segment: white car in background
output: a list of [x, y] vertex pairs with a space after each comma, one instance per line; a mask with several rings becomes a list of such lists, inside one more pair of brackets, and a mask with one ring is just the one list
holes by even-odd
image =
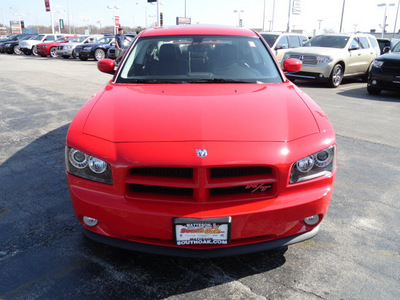
[[77, 57], [74, 50], [76, 46], [89, 43], [93, 43], [98, 42], [96, 41], [104, 36], [102, 35], [94, 35], [86, 36], [88, 35], [84, 36], [80, 36], [72, 39], [70, 39], [68, 43], [61, 44], [57, 46], [56, 55], [65, 58], [67, 58], [71, 57], [76, 58]]
[[261, 35], [265, 40], [275, 55], [280, 65], [283, 58], [285, 52], [286, 52], [290, 49], [300, 47], [304, 45], [308, 41], [308, 37], [302, 34], [296, 33], [290, 33], [268, 32], [260, 32]]
[[19, 47], [22, 52], [26, 55], [30, 55], [32, 54], [36, 56], [38, 55], [35, 47], [37, 44], [44, 43], [53, 42], [58, 39], [58, 38], [64, 36], [61, 34], [39, 34], [34, 38], [27, 40], [23, 40], [19, 42]]

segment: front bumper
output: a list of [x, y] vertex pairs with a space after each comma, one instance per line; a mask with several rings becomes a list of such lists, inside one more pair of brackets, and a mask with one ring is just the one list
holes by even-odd
[[94, 58], [94, 54], [90, 52], [86, 51], [80, 51], [80, 52], [76, 54], [78, 54], [80, 58]]
[[303, 65], [300, 71], [295, 73], [290, 73], [286, 74], [288, 78], [295, 78], [309, 80], [321, 81], [325, 81], [329, 79], [334, 65], [335, 64], [331, 63], [322, 62], [315, 65]]
[[73, 49], [68, 49], [58, 50], [57, 48], [56, 54], [59, 56], [71, 56], [73, 51]]
[[208, 249], [196, 249], [176, 248], [139, 243], [116, 239], [92, 232], [84, 228], [84, 232], [87, 237], [95, 241], [112, 246], [129, 250], [154, 254], [159, 255], [165, 255], [192, 258], [212, 258], [226, 256], [231, 256], [249, 253], [259, 252], [286, 246], [304, 241], [312, 238], [317, 235], [320, 229], [320, 225], [319, 225], [310, 231], [292, 236], [275, 240], [264, 242], [233, 247]]
[[374, 69], [373, 68], [370, 72], [368, 82], [368, 86], [371, 87], [379, 89], [400, 91], [400, 74], [398, 74], [382, 73], [381, 71]]
[[[67, 173], [71, 199], [75, 213], [86, 230], [89, 237], [100, 242], [128, 249], [159, 254], [200, 257], [226, 256], [266, 250], [299, 242], [310, 238], [317, 234], [320, 222], [311, 227], [303, 222], [304, 218], [318, 214], [321, 220], [326, 215], [332, 194], [332, 187], [335, 174], [323, 179], [319, 179], [317, 187], [310, 189], [297, 189], [289, 193], [282, 194], [277, 197], [263, 200], [234, 203], [229, 202], [204, 204], [175, 202], [171, 203], [130, 199], [122, 195], [109, 194], [113, 187], [98, 183], [91, 182], [92, 187], [82, 187], [83, 182], [88, 181]], [[186, 218], [191, 217], [202, 219], [221, 217], [230, 216], [232, 220], [231, 227], [231, 242], [226, 245], [191, 245], [179, 246], [175, 244], [173, 233], [173, 218], [180, 217]], [[83, 215], [100, 220], [96, 227], [87, 227], [83, 222]], [[94, 191], [96, 185], [100, 187]]]

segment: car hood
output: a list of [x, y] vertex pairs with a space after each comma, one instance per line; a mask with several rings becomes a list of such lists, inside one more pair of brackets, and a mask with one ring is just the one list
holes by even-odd
[[383, 55], [382, 55], [376, 59], [383, 60], [399, 60], [400, 62], [400, 52], [389, 52], [391, 53], [387, 53]]
[[334, 55], [343, 51], [345, 50], [342, 48], [338, 48], [318, 47], [299, 47], [301, 48], [296, 48], [296, 49], [292, 51], [288, 51], [288, 53], [310, 54], [319, 55]]
[[107, 85], [88, 115], [82, 133], [115, 142], [211, 141], [288, 141], [319, 132], [318, 126], [312, 113], [301, 97], [296, 92], [292, 83], [278, 84], [163, 84], [132, 85], [112, 84]]
[[105, 46], [109, 45], [109, 43], [88, 43], [86, 44], [82, 44], [81, 46], [85, 47], [89, 46], [90, 47]]

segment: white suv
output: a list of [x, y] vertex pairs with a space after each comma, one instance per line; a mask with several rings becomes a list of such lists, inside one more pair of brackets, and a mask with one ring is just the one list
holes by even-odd
[[368, 70], [373, 61], [377, 56], [380, 50], [376, 38], [368, 34], [326, 34], [316, 36], [311, 39], [301, 48], [294, 49], [285, 53], [283, 61], [290, 58], [300, 59], [302, 62], [302, 67], [300, 71], [296, 73], [288, 73], [287, 76], [290, 80], [297, 79], [309, 79], [314, 80], [327, 81], [331, 87], [337, 87], [341, 84], [343, 77], [361, 76], [366, 81], [368, 77]]

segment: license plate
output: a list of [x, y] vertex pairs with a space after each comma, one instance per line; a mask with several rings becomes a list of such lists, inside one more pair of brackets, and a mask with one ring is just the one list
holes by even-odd
[[231, 217], [225, 217], [221, 218], [200, 219], [190, 218], [174, 218], [173, 221], [174, 238], [176, 245], [211, 245], [226, 244], [230, 243], [231, 237], [230, 238], [231, 224]]

